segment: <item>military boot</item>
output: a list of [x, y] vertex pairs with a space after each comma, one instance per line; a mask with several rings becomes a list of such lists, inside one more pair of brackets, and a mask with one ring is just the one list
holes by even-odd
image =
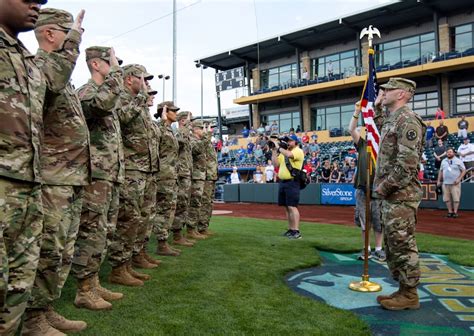
[[61, 315], [54, 311], [53, 307], [49, 305], [47, 309], [45, 314], [47, 322], [54, 328], [62, 332], [79, 332], [87, 328], [87, 323], [83, 321], [76, 321], [67, 319]]
[[103, 299], [107, 301], [114, 301], [122, 299], [124, 295], [121, 293], [117, 292], [113, 292], [101, 286], [98, 274], [95, 274], [92, 279], [93, 281], [93, 287], [96, 293]]
[[161, 264], [162, 261], [158, 259], [155, 259], [149, 255], [147, 253], [145, 248], [143, 248], [140, 252], [140, 253], [149, 263], [157, 265]]
[[199, 230], [199, 234], [203, 235], [207, 237], [215, 235], [215, 233], [211, 231], [210, 232], [207, 228], [203, 230]]
[[172, 249], [171, 249], [166, 240], [159, 240], [158, 243], [157, 253], [158, 255], [169, 256], [179, 256], [180, 254], [180, 253]]
[[182, 251], [182, 250], [177, 248], [177, 247], [170, 245], [169, 244], [170, 249], [176, 252], [181, 253]]
[[173, 233], [173, 244], [189, 247], [193, 247], [191, 246], [195, 245], [187, 241], [183, 235], [182, 236], [181, 230], [174, 230]]
[[376, 299], [379, 304], [384, 300], [391, 299], [393, 298], [400, 293], [400, 289], [388, 295], [380, 295], [376, 297]]
[[143, 281], [150, 280], [151, 278], [151, 276], [147, 274], [136, 272], [132, 267], [130, 262], [128, 263], [127, 264], [127, 270], [129, 274], [135, 278], [136, 278]]
[[134, 267], [145, 269], [152, 269], [157, 267], [158, 265], [150, 263], [144, 256], [142, 253], [138, 253], [132, 257], [132, 263]]
[[412, 288], [411, 287], [401, 286], [400, 289], [399, 294], [394, 296], [393, 298], [381, 301], [382, 307], [389, 310], [394, 310], [415, 309], [419, 309], [420, 305], [416, 287]]
[[123, 264], [117, 267], [113, 268], [111, 273], [109, 276], [109, 282], [112, 283], [128, 286], [138, 287], [144, 285], [144, 282], [134, 277], [128, 272], [126, 263], [123, 263]]
[[205, 239], [208, 238], [198, 233], [196, 230], [188, 228], [187, 231], [187, 238], [199, 240]]
[[26, 336], [60, 336], [67, 335], [51, 326], [46, 318], [46, 310], [31, 310], [29, 309], [25, 311], [25, 317], [22, 331], [21, 335]]
[[104, 300], [96, 291], [93, 284], [93, 276], [83, 280], [79, 280], [76, 296], [74, 301], [74, 305], [78, 308], [84, 308], [95, 311], [96, 310], [107, 310], [112, 309], [112, 304]]

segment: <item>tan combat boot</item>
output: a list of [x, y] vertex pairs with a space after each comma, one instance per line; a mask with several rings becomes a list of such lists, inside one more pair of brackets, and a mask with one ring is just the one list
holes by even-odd
[[149, 263], [157, 265], [161, 264], [162, 261], [158, 259], [155, 259], [149, 255], [147, 253], [145, 248], [143, 248], [140, 252], [140, 253]]
[[132, 267], [130, 262], [128, 263], [127, 264], [127, 270], [129, 274], [135, 278], [136, 278], [143, 281], [150, 280], [151, 278], [151, 276], [147, 274], [136, 272]]
[[144, 282], [134, 277], [127, 271], [127, 267], [126, 263], [123, 264], [117, 267], [113, 268], [111, 273], [109, 276], [109, 282], [112, 283], [128, 286], [138, 287], [139, 286], [143, 286]]
[[193, 247], [191, 246], [195, 245], [187, 241], [183, 235], [181, 234], [181, 230], [176, 230], [174, 231], [173, 232], [173, 244], [189, 247]]
[[93, 283], [93, 287], [96, 293], [103, 299], [107, 301], [114, 301], [122, 299], [124, 295], [121, 293], [117, 292], [113, 292], [101, 286], [98, 274], [97, 273], [92, 277]]
[[158, 243], [157, 253], [158, 255], [169, 256], [179, 256], [180, 254], [179, 252], [171, 248], [168, 244], [166, 240], [159, 240]]
[[104, 300], [95, 290], [93, 284], [93, 276], [83, 280], [79, 280], [76, 296], [74, 301], [74, 305], [78, 308], [84, 308], [95, 311], [96, 310], [107, 310], [112, 309], [112, 304]]
[[25, 315], [22, 332], [21, 335], [26, 336], [60, 336], [67, 335], [51, 326], [48, 322], [46, 318], [46, 310], [26, 310]]
[[203, 230], [199, 230], [199, 234], [203, 235], [207, 237], [215, 235], [215, 233], [211, 231], [210, 232], [207, 228]]
[[187, 238], [199, 240], [205, 239], [208, 238], [198, 233], [196, 230], [188, 228], [187, 231]]
[[47, 309], [45, 314], [47, 322], [54, 328], [62, 332], [68, 333], [69, 332], [79, 332], [87, 328], [87, 323], [83, 321], [79, 321], [69, 320], [64, 317], [58, 313], [54, 311], [53, 307], [49, 305]]
[[420, 309], [419, 299], [416, 287], [412, 288], [404, 286], [401, 286], [400, 289], [399, 294], [394, 296], [393, 298], [381, 301], [382, 307], [389, 310]]
[[157, 267], [158, 265], [150, 263], [144, 256], [142, 253], [141, 253], [134, 255], [132, 258], [132, 262], [134, 267], [145, 269], [152, 269]]
[[376, 299], [379, 304], [384, 300], [391, 299], [393, 298], [400, 293], [400, 289], [388, 295], [380, 295], [376, 297]]

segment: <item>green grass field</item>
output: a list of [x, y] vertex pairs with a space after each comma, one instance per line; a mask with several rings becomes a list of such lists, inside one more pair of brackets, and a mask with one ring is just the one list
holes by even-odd
[[[191, 248], [184, 248], [181, 257], [163, 257], [164, 262], [156, 269], [145, 272], [154, 277], [141, 288], [131, 288], [109, 285], [106, 280], [109, 269], [106, 265], [101, 273], [103, 286], [125, 293], [124, 299], [115, 303], [112, 311], [92, 312], [74, 307], [75, 284], [73, 279], [69, 279], [60, 301], [56, 305], [57, 310], [69, 318], [82, 319], [88, 322], [89, 328], [80, 335], [370, 335], [368, 325], [351, 312], [340, 310], [294, 293], [284, 282], [286, 272], [320, 264], [320, 259], [315, 248], [341, 252], [353, 252], [361, 250], [360, 231], [354, 227], [308, 223], [302, 223], [303, 240], [289, 240], [281, 235], [286, 229], [285, 222], [279, 221], [225, 217], [213, 217], [212, 228], [217, 234]], [[472, 241], [417, 234], [420, 251], [447, 254], [455, 262], [474, 267], [474, 256], [472, 252]]]

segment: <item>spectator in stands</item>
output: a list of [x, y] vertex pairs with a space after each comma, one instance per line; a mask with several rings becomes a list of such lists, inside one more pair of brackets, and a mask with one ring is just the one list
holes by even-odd
[[252, 138], [253, 137], [257, 135], [257, 132], [253, 126], [252, 126], [249, 132], [249, 134]]
[[237, 184], [241, 183], [240, 173], [239, 175], [238, 170], [238, 168], [234, 166], [233, 169], [232, 173], [230, 177], [230, 183], [233, 184]]
[[329, 160], [325, 160], [321, 171], [321, 183], [329, 183], [331, 175], [331, 168]]
[[255, 144], [250, 140], [249, 141], [247, 145], [247, 154], [249, 157], [253, 156]]
[[463, 115], [458, 123], [458, 138], [467, 138], [468, 134], [469, 123], [466, 119], [465, 121], [465, 116]]
[[439, 169], [441, 165], [442, 160], [446, 157], [446, 148], [444, 145], [443, 141], [440, 139], [438, 139], [437, 144], [434, 149], [435, 165], [436, 168]]
[[441, 119], [439, 122], [439, 126], [437, 127], [435, 131], [435, 135], [437, 139], [441, 139], [443, 142], [446, 141], [449, 135], [449, 131], [447, 127], [447, 126], [444, 125], [444, 121]]
[[353, 183], [355, 182], [356, 166], [356, 160], [354, 159], [352, 159], [349, 164], [349, 166], [345, 172], [344, 171], [345, 177], [345, 183]]
[[275, 120], [272, 122], [271, 129], [271, 135], [278, 135], [279, 131], [279, 127], [276, 121]]
[[240, 146], [240, 147], [237, 151], [237, 157], [240, 163], [243, 163], [241, 162], [245, 161], [246, 157], [246, 152], [244, 148], [242, 147], [244, 146]]
[[307, 132], [302, 136], [302, 140], [301, 138], [303, 144], [308, 144], [310, 139], [308, 132]]
[[316, 171], [319, 168], [320, 164], [319, 156], [318, 155], [316, 152], [311, 152], [311, 163]]
[[313, 140], [315, 141], [313, 142], [309, 145], [310, 151], [311, 152], [316, 152], [314, 153], [319, 154], [320, 150], [320, 147], [317, 141], [317, 138]]
[[[357, 166], [353, 178], [354, 188], [356, 189], [355, 196], [356, 201], [355, 218], [355, 224], [362, 228], [362, 241], [365, 242], [366, 212], [366, 195], [373, 185], [374, 173], [373, 169], [368, 182], [367, 175], [368, 166], [367, 147], [367, 143], [365, 139], [360, 136], [360, 129], [356, 126], [361, 113], [360, 101], [355, 104], [355, 110], [348, 128], [357, 151], [358, 157]], [[386, 260], [386, 255], [382, 248], [383, 234], [383, 230], [380, 218], [380, 200], [370, 199], [371, 223], [375, 238], [375, 255], [378, 260], [382, 261]], [[381, 89], [375, 103], [375, 107], [380, 107], [383, 96], [383, 92]], [[358, 259], [364, 259], [365, 255], [365, 250], [364, 248]], [[356, 167], [354, 158], [351, 162], [351, 167]], [[370, 243], [369, 245], [369, 259], [370, 257]]]
[[248, 138], [250, 133], [249, 132], [249, 131], [245, 125], [244, 127], [241, 133], [243, 134], [241, 135], [245, 138]]
[[230, 149], [227, 142], [226, 141], [221, 150], [222, 156], [225, 159], [227, 159], [229, 156]]
[[307, 81], [307, 80], [311, 79], [309, 77], [309, 73], [306, 67], [303, 67], [302, 75], [301, 77], [302, 79]]
[[310, 177], [311, 174], [314, 170], [312, 165], [311, 160], [309, 157], [305, 162], [305, 166], [304, 164], [303, 168], [306, 172], [308, 177]]
[[312, 136], [311, 134], [311, 139], [314, 140], [315, 143], [317, 143], [318, 138], [318, 134], [317, 136], [316, 132], [313, 132]]
[[302, 132], [301, 127], [302, 126], [298, 125], [295, 132], [297, 133], [301, 133]]
[[265, 131], [265, 128], [263, 124], [260, 124], [260, 126], [257, 130], [258, 135], [264, 135]]
[[474, 169], [474, 144], [471, 144], [469, 138], [464, 136], [463, 141], [463, 142], [459, 147], [457, 151], [457, 153], [462, 161], [463, 161], [467, 173], [469, 177], [472, 176], [472, 169]]
[[267, 161], [267, 164], [265, 168], [265, 179], [266, 183], [271, 183], [275, 182], [276, 177], [275, 174], [275, 169], [272, 163], [272, 161], [271, 159]]
[[435, 115], [435, 119], [445, 119], [445, 113], [442, 109], [441, 107], [438, 107], [436, 112]]
[[329, 61], [329, 63], [327, 65], [327, 75], [329, 80], [332, 80], [334, 76], [334, 66], [332, 62], [333, 61]]
[[265, 135], [268, 136], [271, 134], [271, 126], [270, 124], [266, 124], [265, 127]]
[[260, 145], [260, 146], [262, 149], [263, 150], [265, 146], [266, 146], [268, 141], [266, 136], [262, 135], [260, 135], [258, 141], [257, 139], [257, 144]]
[[263, 173], [260, 165], [257, 165], [256, 170], [254, 174], [254, 183], [264, 183]]
[[342, 174], [341, 169], [340, 171], [339, 165], [337, 161], [334, 161], [332, 164], [330, 176], [330, 183], [340, 183], [341, 178]]
[[433, 140], [435, 132], [435, 130], [433, 126], [430, 124], [432, 123], [428, 121], [426, 124], [427, 127], [426, 130], [425, 138], [426, 142], [426, 147], [429, 148], [433, 147]]
[[443, 201], [446, 203], [448, 210], [447, 218], [458, 218], [458, 210], [461, 194], [461, 183], [466, 171], [465, 167], [461, 159], [457, 158], [454, 154], [454, 149], [450, 148], [447, 151], [447, 157], [442, 161], [438, 176], [437, 184], [443, 188]]
[[272, 156], [272, 153], [270, 148], [269, 147], [268, 142], [263, 148], [263, 153], [266, 161], [271, 160]]
[[419, 171], [418, 178], [420, 181], [424, 180], [424, 166], [427, 161], [427, 158], [425, 153], [423, 151], [422, 156], [422, 157], [420, 161], [420, 167]]
[[264, 158], [263, 151], [260, 145], [257, 145], [257, 146], [254, 152], [254, 156], [258, 164], [259, 163], [264, 162]]

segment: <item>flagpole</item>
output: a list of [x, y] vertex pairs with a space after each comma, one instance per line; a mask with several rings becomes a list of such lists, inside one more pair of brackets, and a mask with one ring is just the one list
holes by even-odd
[[[367, 127], [366, 128], [365, 136], [366, 146], [367, 162], [365, 200], [365, 220], [364, 243], [364, 263], [362, 279], [361, 281], [354, 281], [349, 284], [349, 289], [360, 292], [374, 292], [381, 291], [382, 287], [380, 284], [370, 281], [368, 261], [368, 253], [369, 241], [371, 226], [371, 191], [372, 187], [371, 182], [371, 173], [373, 168], [372, 165], [372, 155], [371, 148], [369, 145], [369, 133]], [[369, 76], [372, 76], [373, 68], [373, 62], [370, 62], [370, 57], [374, 55], [373, 46], [373, 34], [380, 36], [379, 30], [370, 26], [368, 28], [364, 28], [361, 33], [361, 39], [368, 34], [369, 50], [368, 52], [369, 60], [368, 64], [369, 66], [367, 78], [363, 92], [365, 92], [367, 88], [367, 84], [369, 81]]]

